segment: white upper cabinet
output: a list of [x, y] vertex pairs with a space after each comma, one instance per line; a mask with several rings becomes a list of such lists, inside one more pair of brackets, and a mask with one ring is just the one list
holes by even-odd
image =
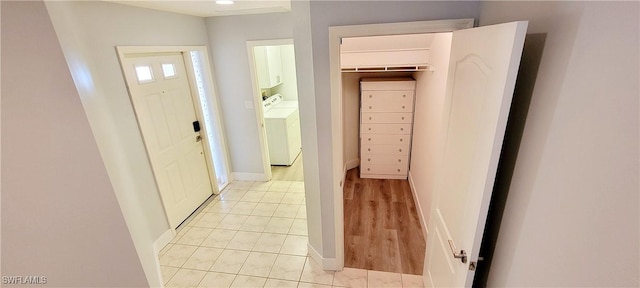
[[280, 47], [278, 46], [259, 46], [254, 48], [256, 64], [258, 72], [259, 84], [261, 89], [267, 89], [282, 84], [283, 79], [282, 72], [282, 65]]

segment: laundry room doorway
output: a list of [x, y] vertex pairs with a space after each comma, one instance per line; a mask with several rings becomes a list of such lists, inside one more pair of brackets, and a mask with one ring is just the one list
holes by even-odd
[[247, 42], [253, 89], [253, 100], [258, 125], [265, 181], [304, 181], [299, 110], [298, 102], [294, 47], [292, 39], [281, 39], [277, 40], [255, 41]]

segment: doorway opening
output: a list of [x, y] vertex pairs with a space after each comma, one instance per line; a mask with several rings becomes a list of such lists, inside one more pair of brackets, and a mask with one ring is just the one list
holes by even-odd
[[[344, 140], [350, 136], [353, 137], [354, 132], [359, 130], [359, 120], [352, 117], [353, 113], [348, 113], [346, 109], [352, 108], [359, 109], [359, 99], [347, 96], [354, 88], [359, 96], [359, 78], [351, 73], [343, 73], [341, 54], [341, 46], [343, 39], [353, 37], [373, 37], [393, 35], [439, 33], [450, 32], [455, 30], [473, 27], [473, 19], [460, 19], [458, 20], [449, 20], [363, 25], [357, 25], [333, 27], [329, 29], [331, 99], [332, 139], [332, 156], [334, 164], [333, 177], [335, 206], [334, 210], [335, 220], [336, 256], [339, 267], [333, 268], [339, 270], [343, 268], [345, 263], [345, 218], [344, 208], [345, 191], [342, 183], [347, 184], [347, 171], [359, 166], [360, 162], [359, 147], [359, 132], [356, 132], [356, 141]], [[389, 72], [385, 73], [394, 73], [394, 77], [402, 77], [411, 76], [412, 72], [402, 71]], [[362, 72], [352, 68], [350, 72]], [[426, 67], [412, 67], [426, 70]]]
[[[343, 107], [344, 146], [344, 161], [348, 170], [344, 185], [345, 267], [368, 269], [407, 274], [422, 275], [426, 246], [426, 229], [424, 213], [429, 214], [428, 207], [415, 195], [416, 181], [421, 190], [432, 184], [435, 161], [433, 156], [435, 127], [439, 126], [445, 87], [451, 38], [451, 32], [411, 34], [343, 38], [340, 48]], [[412, 179], [409, 169], [419, 171], [419, 179]]]
[[[173, 232], [205, 201], [213, 194], [218, 194], [229, 182], [229, 166], [212, 81], [210, 68], [203, 63], [208, 63], [205, 47], [117, 47], [119, 59], [139, 126], [168, 222]], [[165, 243], [158, 243], [161, 248]]]
[[[425, 87], [420, 82], [415, 85], [416, 99], [435, 100], [439, 105], [416, 105], [416, 109], [432, 107], [440, 109], [435, 120], [439, 127], [430, 136], [411, 139], [413, 155], [425, 145], [414, 145], [422, 138], [432, 147], [430, 157], [419, 162], [434, 162], [437, 169], [422, 169], [421, 174], [412, 165], [407, 175], [414, 195], [421, 195], [417, 190], [424, 191], [416, 205], [419, 210], [427, 210], [422, 216], [423, 227], [429, 228], [426, 257], [423, 274], [425, 282], [432, 286], [466, 286], [471, 284], [480, 257], [478, 249], [481, 241], [501, 149], [527, 27], [527, 21], [507, 23], [469, 29], [474, 21], [453, 20], [445, 25], [440, 21], [370, 25], [351, 27], [334, 27], [330, 31], [333, 136], [334, 160], [345, 160], [341, 133], [346, 113], [343, 108], [342, 81], [339, 72], [347, 68], [352, 73], [354, 68], [343, 65], [350, 63], [349, 55], [341, 54], [339, 46], [345, 36], [401, 35], [421, 33], [450, 32], [450, 38], [442, 51], [446, 62], [436, 66], [435, 70], [429, 67], [421, 68], [421, 61], [409, 61], [407, 66], [403, 60], [422, 58], [415, 55], [419, 52], [393, 47], [364, 52], [366, 57], [352, 57], [368, 71], [373, 68], [366, 65], [370, 59], [387, 60], [394, 58], [391, 65], [382, 61], [372, 67], [379, 71], [388, 71], [409, 66], [414, 71], [435, 71], [431, 78], [416, 74], [417, 81], [432, 84]], [[387, 79], [375, 81], [382, 84], [370, 85], [361, 79], [361, 114], [360, 129], [361, 143], [374, 144], [390, 144], [393, 139], [403, 142], [405, 136], [365, 135], [373, 130], [389, 134], [400, 124], [409, 123], [408, 118], [413, 116], [393, 105], [378, 107], [392, 98], [402, 100], [410, 94], [400, 91], [405, 81]], [[369, 152], [378, 148], [361, 144], [360, 159], [363, 177], [367, 174], [399, 174], [403, 172], [400, 166], [396, 171], [369, 165]], [[435, 181], [417, 185], [417, 180], [430, 173]], [[336, 228], [342, 229], [344, 224], [343, 215], [336, 215]], [[335, 164], [334, 176], [336, 180], [343, 177]], [[386, 155], [374, 155], [370, 158], [395, 159]], [[384, 122], [383, 128], [368, 124]], [[342, 200], [342, 190], [337, 188], [336, 193]], [[385, 153], [395, 152], [399, 149], [386, 149]], [[338, 250], [345, 244], [337, 241]], [[401, 57], [395, 54], [400, 51], [406, 54]], [[340, 231], [336, 231], [336, 236], [343, 236]], [[440, 81], [434, 85], [430, 79]], [[387, 114], [370, 112], [396, 112]], [[343, 209], [333, 209], [340, 214]], [[405, 110], [405, 103], [399, 107]]]
[[287, 181], [304, 181], [299, 110], [294, 48], [292, 39], [281, 39], [283, 40], [251, 41], [247, 42], [254, 93], [254, 105], [258, 122], [260, 143], [261, 147], [264, 173], [264, 180]]

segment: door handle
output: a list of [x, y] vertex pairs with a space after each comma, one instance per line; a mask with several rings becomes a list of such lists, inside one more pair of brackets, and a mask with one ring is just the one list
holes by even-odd
[[460, 252], [458, 253], [454, 243], [453, 240], [448, 240], [449, 245], [454, 258], [459, 259], [461, 259], [462, 264], [463, 263], [467, 263], [467, 255], [465, 251], [466, 250], [460, 250]]

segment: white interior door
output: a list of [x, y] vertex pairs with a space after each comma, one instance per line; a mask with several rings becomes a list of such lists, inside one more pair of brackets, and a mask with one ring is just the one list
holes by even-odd
[[[426, 285], [432, 287], [471, 287], [475, 271], [470, 269], [471, 262], [477, 260], [496, 172], [527, 27], [527, 22], [513, 22], [509, 23], [454, 31], [446, 96], [446, 106], [448, 118], [445, 122], [448, 126], [442, 172], [437, 189], [429, 227], [427, 257], [425, 268]], [[460, 254], [462, 249], [466, 252], [466, 259], [454, 258], [454, 252]]]
[[181, 223], [211, 195], [213, 191], [200, 134], [200, 132], [195, 132], [194, 121], [198, 121], [196, 115], [184, 61], [182, 53], [157, 53], [153, 54], [127, 54], [123, 61], [123, 67], [138, 121], [169, 222], [173, 229]]

